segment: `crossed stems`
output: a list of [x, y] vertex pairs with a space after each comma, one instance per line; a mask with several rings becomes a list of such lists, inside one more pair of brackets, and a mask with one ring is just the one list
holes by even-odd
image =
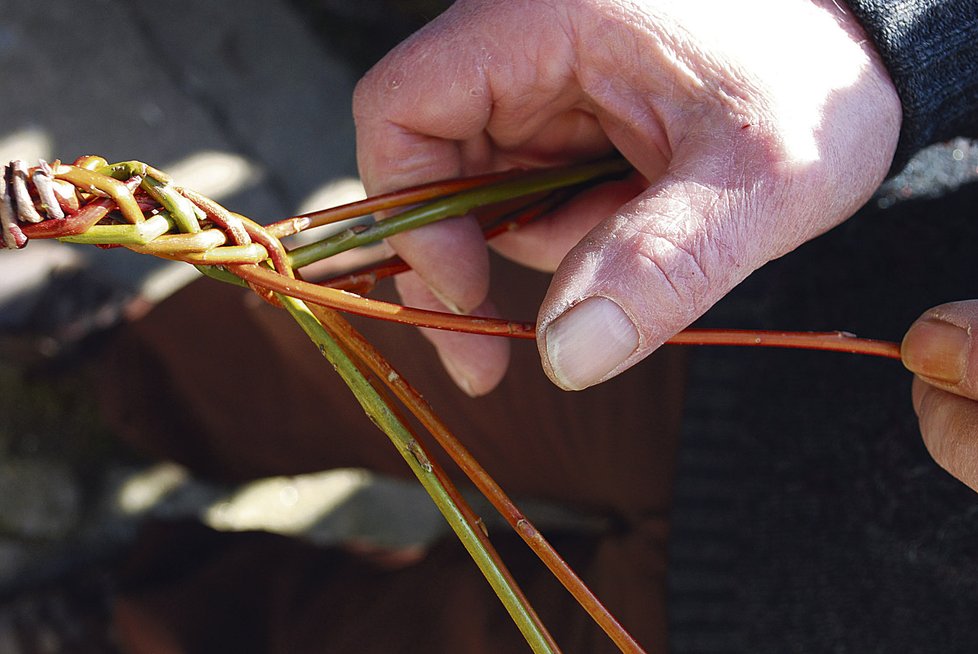
[[[55, 238], [75, 242], [125, 246], [136, 251], [195, 264], [206, 274], [239, 284], [239, 279], [313, 303], [365, 316], [431, 328], [530, 339], [535, 338], [535, 326], [530, 323], [430, 311], [373, 300], [352, 291], [368, 292], [379, 279], [406, 271], [409, 267], [397, 258], [316, 285], [296, 278], [294, 270], [354, 248], [376, 243], [392, 235], [450, 217], [479, 210], [486, 238], [518, 227], [553, 208], [576, 188], [629, 172], [622, 159], [534, 172], [512, 171], [423, 185], [283, 220], [263, 227], [195, 192], [173, 186], [166, 174], [138, 161], [108, 165], [98, 157], [85, 157], [72, 166], [54, 164], [54, 177], [109, 197], [95, 198], [71, 216], [20, 226], [26, 238]], [[858, 338], [846, 332], [779, 332], [748, 330], [711, 330], [687, 329], [667, 342], [682, 345], [726, 345], [788, 347], [829, 350], [899, 358], [899, 347], [895, 343]], [[279, 239], [318, 227], [423, 202], [428, 203], [368, 227], [354, 227], [287, 252]], [[131, 192], [138, 187], [163, 207], [147, 220], [140, 211], [149, 205]], [[99, 224], [116, 205], [128, 224]], [[492, 212], [493, 205], [525, 199], [514, 211]], [[239, 264], [260, 264], [270, 260], [274, 271]], [[197, 221], [210, 221], [202, 229]]]
[[[380, 279], [408, 270], [408, 266], [396, 257], [318, 284], [303, 281], [294, 271], [324, 259], [448, 217], [476, 213], [487, 239], [542, 216], [584, 186], [629, 173], [628, 164], [619, 159], [543, 171], [498, 173], [425, 185], [279, 221], [264, 227], [191, 190], [176, 187], [163, 172], [136, 161], [109, 164], [97, 157], [83, 157], [70, 166], [57, 163], [28, 170], [21, 162], [13, 162], [0, 179], [3, 245], [22, 248], [29, 238], [59, 238], [66, 241], [126, 247], [135, 251], [194, 264], [206, 275], [252, 288], [265, 299], [288, 310], [343, 377], [373, 420], [388, 434], [486, 576], [535, 652], [558, 651], [556, 646], [490, 544], [481, 523], [400, 416], [391, 395], [404, 404], [623, 652], [643, 651], [443, 423], [427, 403], [336, 310], [425, 327], [528, 339], [536, 338], [534, 324], [429, 311], [363, 298]], [[841, 351], [899, 358], [898, 344], [862, 339], [843, 332], [786, 332], [690, 329], [678, 334], [669, 343], [789, 347]], [[356, 226], [289, 251], [280, 239], [336, 222], [410, 206], [394, 217], [366, 226]], [[45, 218], [34, 206], [26, 178], [34, 180], [33, 190]], [[56, 185], [72, 185], [74, 196]]]

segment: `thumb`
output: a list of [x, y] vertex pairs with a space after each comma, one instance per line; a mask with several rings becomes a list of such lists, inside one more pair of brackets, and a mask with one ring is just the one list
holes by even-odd
[[746, 174], [751, 168], [720, 154], [711, 159], [698, 153], [693, 166], [675, 166], [641, 195], [595, 228], [562, 260], [538, 317], [538, 343], [545, 371], [559, 387], [576, 391], [608, 379], [636, 363], [688, 325], [757, 268], [845, 218], [859, 205], [854, 198], [844, 206], [832, 206], [832, 198], [821, 204], [821, 212], [812, 211], [812, 184], [794, 182], [799, 176], [772, 173]]

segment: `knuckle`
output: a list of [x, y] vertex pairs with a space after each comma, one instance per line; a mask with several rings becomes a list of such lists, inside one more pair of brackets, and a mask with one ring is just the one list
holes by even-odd
[[673, 291], [677, 302], [699, 306], [707, 295], [711, 286], [710, 279], [703, 262], [703, 248], [697, 245], [689, 245], [674, 237], [659, 234], [649, 235], [642, 239], [642, 243], [638, 251], [638, 255], [645, 268], [663, 279]]

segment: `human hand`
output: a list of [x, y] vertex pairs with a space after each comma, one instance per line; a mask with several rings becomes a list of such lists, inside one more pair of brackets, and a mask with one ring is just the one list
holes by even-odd
[[908, 330], [901, 347], [903, 362], [915, 375], [912, 396], [925, 445], [937, 463], [974, 490], [978, 492], [978, 340], [971, 335], [978, 324], [978, 299], [941, 305], [926, 312]]
[[[635, 364], [692, 321], [757, 268], [846, 219], [862, 205], [886, 175], [898, 138], [901, 110], [894, 88], [860, 26], [831, 0], [685, 1], [569, 0], [565, 2], [462, 0], [396, 49], [361, 80], [354, 97], [360, 171], [371, 194], [438, 179], [515, 167], [552, 165], [600, 157], [618, 149], [642, 176], [597, 187], [543, 220], [493, 241], [493, 248], [518, 262], [556, 273], [538, 314], [538, 342], [544, 370], [559, 387], [576, 390], [598, 383]], [[489, 314], [487, 252], [474, 221], [462, 217], [390, 239], [392, 245], [417, 273], [398, 281], [403, 301], [416, 306]], [[451, 375], [471, 396], [491, 391], [506, 369], [509, 345], [490, 337], [429, 333]]]

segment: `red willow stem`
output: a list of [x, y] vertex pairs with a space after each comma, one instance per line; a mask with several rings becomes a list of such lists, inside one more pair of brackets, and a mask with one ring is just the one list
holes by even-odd
[[[314, 226], [425, 201], [522, 174], [519, 170], [461, 179], [443, 181], [394, 192], [334, 208], [293, 217], [270, 225], [263, 230], [258, 226], [239, 219], [198, 194], [184, 189], [183, 193], [226, 229], [236, 242], [247, 242], [256, 237], [267, 249], [274, 262], [279, 274], [252, 264], [238, 264], [229, 266], [237, 275], [254, 285], [288, 294], [311, 303], [380, 319], [425, 327], [471, 333], [529, 339], [537, 337], [534, 324], [422, 310], [374, 300], [341, 290], [290, 278], [291, 272], [277, 238]], [[725, 345], [781, 347], [847, 352], [900, 359], [899, 344], [858, 338], [843, 332], [816, 333], [737, 330], [702, 330], [690, 329], [679, 333], [667, 342], [682, 345]], [[30, 238], [53, 238], [81, 233], [103, 218], [117, 203], [109, 198], [94, 200], [70, 217], [21, 226], [24, 235]], [[495, 226], [487, 229], [487, 238], [534, 218], [560, 202], [546, 197], [532, 201]], [[386, 265], [336, 280], [350, 288], [370, 287], [380, 278], [403, 271], [406, 266], [391, 260]], [[124, 184], [130, 194], [141, 180], [137, 176]]]
[[[286, 278], [272, 271], [253, 264], [229, 266], [230, 271], [252, 284], [301, 299], [313, 304], [398, 323], [459, 332], [527, 339], [536, 339], [536, 327], [533, 323], [510, 321], [496, 318], [458, 315], [421, 309], [365, 298], [355, 294], [295, 279]], [[719, 345], [761, 347], [776, 347], [845, 352], [895, 359], [900, 359], [899, 343], [859, 338], [845, 332], [791, 332], [747, 330], [687, 329], [668, 340], [668, 344], [685, 345]]]
[[322, 286], [301, 280], [283, 277], [273, 271], [254, 264], [228, 265], [228, 270], [251, 284], [315, 304], [370, 317], [417, 326], [463, 332], [533, 338], [532, 324], [512, 322], [499, 319], [457, 315], [449, 313], [430, 311], [362, 297], [348, 292]]
[[573, 196], [573, 191], [569, 189], [559, 189], [546, 195], [534, 197], [509, 207], [502, 207], [494, 212], [492, 206], [477, 214], [485, 240], [489, 241], [506, 232], [515, 230], [531, 222], [555, 209]]
[[711, 345], [786, 348], [852, 353], [901, 360], [900, 343], [858, 337], [850, 333], [841, 331], [825, 332], [802, 332], [726, 329], [701, 329], [691, 328], [678, 333], [666, 343], [678, 345]]
[[[569, 197], [570, 193], [557, 191], [545, 197], [524, 204], [516, 211], [507, 210], [479, 211], [476, 216], [483, 227], [483, 236], [487, 242], [503, 233], [517, 229], [550, 211]], [[394, 256], [353, 271], [317, 283], [321, 285], [363, 295], [369, 294], [380, 280], [397, 275], [410, 270], [410, 266], [399, 257]]]
[[[111, 211], [118, 208], [115, 200], [111, 198], [99, 198], [88, 203], [73, 214], [61, 219], [50, 219], [37, 223], [23, 224], [19, 227], [29, 239], [57, 238], [82, 234], [101, 220]], [[123, 184], [131, 192], [137, 188], [142, 178], [134, 177]]]
[[409, 265], [399, 257], [394, 256], [355, 271], [334, 277], [319, 283], [322, 285], [360, 295], [365, 295], [372, 291], [380, 280], [400, 274], [411, 269]]
[[[403, 379], [374, 347], [348, 322], [337, 311], [324, 307], [313, 305], [309, 309], [325, 329], [343, 350], [360, 373], [368, 381], [398, 420], [413, 435], [415, 444], [447, 494], [471, 527], [473, 532], [519, 599], [523, 607], [554, 651], [559, 652], [559, 648], [491, 542], [482, 520], [475, 512], [437, 460], [428, 452], [404, 416], [392, 396], [397, 397], [410, 412], [421, 420], [423, 426], [434, 435], [426, 422], [420, 418], [419, 410], [426, 409], [429, 415], [434, 415], [430, 408], [416, 391]], [[463, 471], [467, 471], [464, 463], [471, 462], [477, 464], [468, 452], [464, 452], [468, 459], [458, 460], [436, 435], [436, 440], [452, 457]], [[397, 391], [406, 387], [417, 399], [413, 402]]]
[[[351, 293], [291, 278], [292, 273], [285, 251], [278, 239], [308, 228], [435, 199], [522, 174], [512, 171], [471, 178], [441, 182], [395, 192], [331, 209], [289, 218], [263, 228], [190, 191], [181, 191], [239, 243], [257, 242], [264, 246], [275, 265], [275, 271], [253, 264], [232, 264], [227, 267], [258, 291], [274, 291], [310, 302], [315, 315], [359, 361], [373, 373], [373, 384], [383, 383], [424, 426], [521, 537], [617, 645], [625, 652], [642, 652], [639, 646], [600, 602], [430, 408], [418, 392], [406, 382], [366, 340], [332, 309], [423, 327], [527, 339], [536, 338], [535, 324], [422, 310], [365, 298]], [[899, 344], [860, 338], [844, 332], [792, 332], [689, 329], [666, 342], [683, 345], [726, 345], [783, 347], [847, 352], [900, 359]], [[536, 196], [518, 203], [504, 205], [485, 212], [484, 221], [488, 238], [535, 218], [556, 206], [561, 199]], [[98, 199], [68, 218], [22, 227], [28, 237], [54, 237], [87, 230], [121, 200]], [[403, 262], [389, 261], [350, 280], [355, 288], [372, 285], [378, 278], [404, 270]], [[467, 520], [475, 524], [478, 519], [453, 489], [450, 493]], [[125, 184], [116, 183], [131, 196], [137, 177]], [[447, 476], [439, 469], [436, 473], [445, 488], [451, 488]]]
[[378, 212], [406, 206], [451, 195], [463, 191], [512, 177], [516, 177], [526, 172], [518, 169], [466, 178], [441, 181], [370, 197], [360, 201], [295, 216], [267, 225], [266, 230], [275, 237], [282, 238], [295, 234], [304, 230], [329, 224]]
[[310, 310], [337, 339], [354, 355], [354, 359], [365, 363], [371, 371], [418, 420], [480, 491], [617, 646], [624, 652], [640, 654], [643, 649], [604, 606], [588, 587], [511, 500], [505, 492], [448, 428], [418, 391], [406, 381], [368, 341], [346, 321], [326, 307], [311, 306]]
[[[680, 332], [667, 341], [668, 344], [679, 345], [762, 347], [772, 347], [842, 352], [895, 359], [900, 359], [900, 344], [893, 342], [859, 338], [848, 332], [812, 332], [728, 329], [702, 329], [690, 328]], [[375, 316], [381, 319], [402, 322], [439, 328], [488, 335], [498, 335], [533, 340], [536, 336], [535, 325], [491, 318], [477, 318], [444, 314], [436, 318], [429, 312], [408, 309], [400, 314], [386, 309], [389, 317]], [[530, 222], [563, 202], [569, 194], [554, 193], [541, 199], [537, 199], [506, 215], [506, 209], [490, 209], [480, 216], [486, 240]], [[358, 294], [367, 294], [382, 279], [410, 270], [410, 266], [395, 256], [359, 270], [321, 282], [321, 285]], [[440, 322], [442, 326], [434, 326], [432, 322]], [[473, 328], [467, 330], [466, 321]]]

